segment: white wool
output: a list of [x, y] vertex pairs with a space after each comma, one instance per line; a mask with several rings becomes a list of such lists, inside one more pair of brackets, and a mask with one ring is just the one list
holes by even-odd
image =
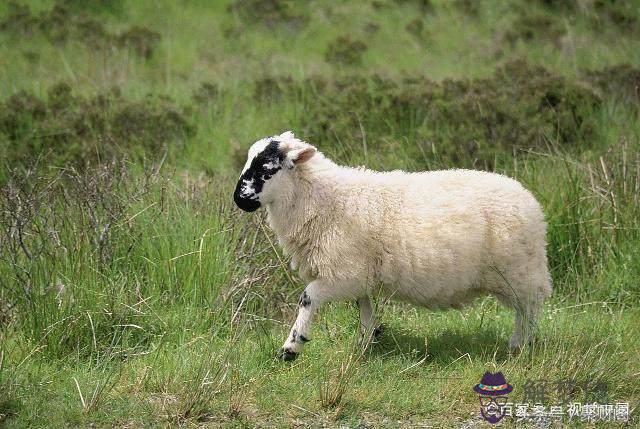
[[[509, 287], [496, 280], [498, 270], [514, 286], [537, 289], [546, 296], [550, 285], [546, 268], [545, 225], [541, 208], [532, 195], [517, 182], [502, 175], [468, 170], [454, 170], [413, 173], [398, 171], [384, 173], [338, 166], [318, 154], [312, 160], [297, 169], [299, 189], [290, 189], [283, 199], [267, 206], [269, 222], [287, 253], [291, 255], [305, 279], [324, 278], [339, 286], [340, 281], [361, 280], [359, 287], [371, 287], [377, 281], [384, 282], [383, 291], [419, 304], [430, 306], [456, 306], [465, 302], [480, 288], [500, 288]], [[534, 281], [532, 285], [521, 284]]]

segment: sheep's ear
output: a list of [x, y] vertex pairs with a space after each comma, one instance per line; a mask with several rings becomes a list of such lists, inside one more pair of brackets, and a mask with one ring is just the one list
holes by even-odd
[[287, 158], [290, 162], [292, 167], [295, 165], [304, 163], [311, 159], [315, 154], [317, 150], [314, 146], [310, 145], [299, 149], [294, 149], [287, 152]]
[[291, 131], [286, 131], [284, 132], [278, 136], [279, 138], [284, 139], [294, 139], [295, 137], [293, 132]]

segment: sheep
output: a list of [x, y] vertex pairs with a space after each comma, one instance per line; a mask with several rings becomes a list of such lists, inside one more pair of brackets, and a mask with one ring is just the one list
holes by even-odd
[[430, 308], [459, 308], [481, 295], [490, 294], [515, 311], [515, 329], [509, 341], [510, 348], [519, 348], [532, 340], [536, 321], [544, 301], [551, 293], [551, 281], [547, 265], [546, 246], [546, 225], [541, 207], [532, 194], [517, 181], [496, 173], [458, 169], [410, 173], [402, 171], [381, 172], [337, 165], [312, 146], [288, 132], [259, 140], [252, 145], [234, 192], [234, 201], [240, 209], [250, 213], [265, 205], [268, 223], [286, 254], [291, 257], [291, 266], [307, 284], [298, 301], [298, 316], [278, 356], [285, 361], [294, 360], [308, 340], [313, 314], [323, 303], [340, 300], [356, 300], [360, 310], [360, 330], [363, 335], [378, 332], [379, 326], [372, 307], [372, 297], [380, 295]]

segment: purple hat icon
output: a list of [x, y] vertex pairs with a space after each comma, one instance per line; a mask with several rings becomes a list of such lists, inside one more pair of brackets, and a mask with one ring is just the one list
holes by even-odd
[[494, 374], [489, 372], [485, 372], [480, 381], [480, 383], [474, 386], [473, 390], [480, 395], [489, 396], [500, 396], [509, 394], [513, 390], [513, 386], [508, 384], [502, 372], [498, 372]]

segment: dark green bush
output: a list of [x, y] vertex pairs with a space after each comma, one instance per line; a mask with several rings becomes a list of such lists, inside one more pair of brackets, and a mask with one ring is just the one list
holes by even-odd
[[394, 0], [395, 4], [403, 5], [407, 4], [416, 6], [418, 9], [424, 13], [432, 12], [434, 8], [433, 4], [431, 0]]
[[[74, 6], [76, 2], [65, 1], [55, 3], [51, 10], [43, 12], [39, 15], [33, 15], [29, 7], [15, 3], [10, 3], [7, 14], [0, 22], [0, 30], [15, 37], [30, 37], [41, 35], [54, 44], [63, 44], [73, 40], [84, 44], [94, 49], [109, 49], [114, 47], [129, 48], [142, 57], [147, 59], [151, 57], [161, 39], [161, 34], [143, 27], [134, 26], [118, 34], [109, 32], [99, 20], [87, 14], [80, 8]], [[82, 10], [77, 13], [77, 8]]]
[[534, 13], [527, 11], [520, 14], [513, 23], [510, 29], [507, 30], [503, 36], [506, 41], [513, 45], [518, 41], [528, 42], [539, 41], [551, 42], [557, 44], [559, 40], [566, 32], [564, 24], [557, 17], [543, 13]]
[[363, 55], [366, 51], [368, 47], [365, 43], [357, 39], [353, 39], [349, 36], [340, 36], [329, 44], [325, 53], [325, 58], [327, 62], [335, 64], [350, 65], [357, 65], [361, 64]]
[[57, 164], [71, 162], [77, 165], [118, 154], [125, 151], [134, 156], [161, 151], [170, 143], [178, 143], [195, 132], [195, 128], [186, 118], [181, 108], [168, 99], [160, 97], [149, 97], [142, 101], [133, 101], [122, 98], [118, 89], [88, 97], [74, 96], [70, 86], [63, 82], [50, 88], [46, 99], [41, 99], [25, 92], [16, 93], [0, 104], [0, 150], [9, 162], [26, 162], [42, 155], [51, 156], [50, 161]]
[[479, 14], [482, 7], [482, 0], [453, 0], [453, 5], [459, 10], [465, 14], [472, 17], [477, 17]]
[[[477, 159], [491, 160], [498, 153], [512, 154], [514, 150], [545, 147], [552, 140], [568, 147], [589, 144], [594, 132], [591, 113], [600, 103], [599, 98], [587, 87], [552, 74], [543, 68], [532, 66], [522, 61], [515, 61], [505, 65], [488, 78], [468, 80], [446, 80], [439, 84], [424, 77], [408, 78], [398, 81], [377, 76], [365, 77], [348, 77], [332, 80], [318, 77], [301, 82], [271, 79], [268, 86], [271, 97], [294, 97], [304, 99], [304, 110], [301, 116], [303, 133], [314, 141], [331, 142], [338, 137], [341, 142], [336, 151], [359, 151], [365, 136], [370, 150], [389, 154], [389, 142], [409, 138], [414, 144], [408, 151], [420, 159], [435, 146], [441, 154], [454, 163], [461, 164]], [[257, 87], [258, 94], [265, 93], [264, 84]]]
[[125, 0], [59, 0], [59, 2], [71, 10], [99, 13], [106, 12], [118, 16], [124, 13], [125, 7]]
[[418, 17], [409, 22], [405, 27], [406, 31], [418, 39], [422, 39], [424, 30], [424, 20]]
[[585, 2], [578, 0], [526, 0], [525, 6], [522, 10], [523, 15], [529, 13], [531, 8], [538, 6], [542, 6], [542, 8], [557, 15], [559, 13], [567, 17], [571, 17], [581, 15], [586, 17], [591, 25], [596, 29], [613, 28], [623, 32], [636, 32], [640, 30], [640, 10], [635, 1], [617, 0], [593, 0]]
[[615, 98], [625, 102], [634, 104], [640, 107], [640, 68], [634, 67], [628, 64], [622, 64], [591, 71], [586, 73], [586, 79], [606, 97]]
[[247, 25], [251, 25], [255, 23], [260, 23], [270, 28], [282, 26], [296, 30], [304, 26], [308, 20], [308, 16], [302, 13], [297, 12], [294, 7], [295, 2], [290, 0], [234, 0], [228, 7], [229, 11], [235, 14]]
[[161, 39], [161, 35], [158, 33], [147, 28], [139, 26], [133, 26], [119, 35], [117, 39], [120, 46], [130, 48], [140, 56], [147, 59], [151, 57]]

